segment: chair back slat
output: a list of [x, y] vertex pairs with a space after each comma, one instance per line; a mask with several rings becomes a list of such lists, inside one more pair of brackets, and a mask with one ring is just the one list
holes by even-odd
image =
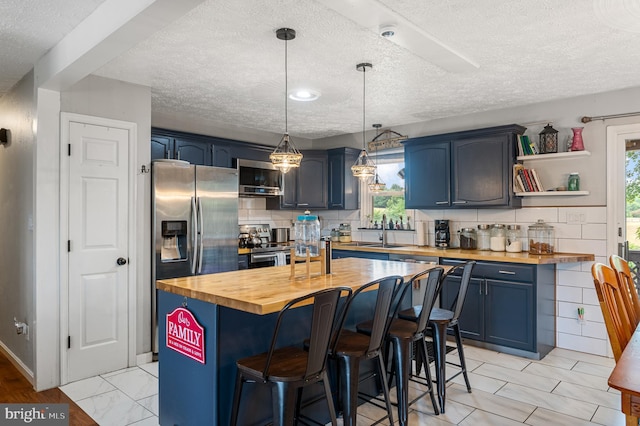
[[619, 286], [615, 271], [611, 268], [601, 263], [595, 263], [592, 267], [592, 274], [596, 291], [604, 319], [607, 331], [616, 362], [619, 358], [630, 339], [635, 327], [632, 327], [626, 307], [623, 298], [622, 292]]
[[640, 299], [632, 277], [631, 271], [628, 262], [620, 256], [612, 255], [610, 258], [610, 264], [616, 273], [623, 300], [633, 326], [637, 326], [640, 321]]
[[[436, 267], [425, 272], [428, 274], [426, 281], [426, 287], [422, 303], [422, 308], [418, 317], [417, 324], [417, 332], [423, 332], [427, 327], [429, 318], [442, 284], [442, 275], [444, 271], [442, 267]], [[425, 271], [417, 276], [412, 277], [412, 282], [416, 280], [424, 280]]]
[[454, 312], [452, 321], [457, 321], [462, 311], [467, 292], [470, 282], [472, 271], [476, 263], [475, 261], [468, 261], [463, 265], [463, 269], [459, 291], [456, 297], [455, 304], [452, 310]]

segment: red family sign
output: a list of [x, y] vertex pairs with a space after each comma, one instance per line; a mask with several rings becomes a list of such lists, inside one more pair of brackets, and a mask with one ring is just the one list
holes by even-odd
[[166, 315], [166, 346], [203, 364], [205, 363], [204, 333], [204, 329], [197, 321], [191, 312], [184, 308], [180, 307], [175, 309], [174, 311]]

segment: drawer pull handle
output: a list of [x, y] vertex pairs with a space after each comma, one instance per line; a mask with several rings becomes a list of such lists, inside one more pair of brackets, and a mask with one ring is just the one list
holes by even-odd
[[498, 272], [501, 274], [511, 275], [515, 275], [516, 273], [512, 271], [508, 271], [500, 270]]
[[456, 201], [452, 202], [452, 204], [465, 204], [468, 202], [466, 201]]
[[434, 204], [439, 205], [445, 205], [449, 203], [448, 201], [438, 201]]

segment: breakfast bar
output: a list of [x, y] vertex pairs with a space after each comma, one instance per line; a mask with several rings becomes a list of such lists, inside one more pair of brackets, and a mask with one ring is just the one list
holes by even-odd
[[[290, 300], [324, 288], [346, 286], [356, 289], [366, 283], [385, 276], [398, 275], [408, 279], [417, 273], [435, 266], [420, 264], [367, 259], [346, 258], [333, 260], [331, 275], [320, 275], [318, 263], [312, 265], [310, 279], [304, 276], [304, 264], [298, 265], [300, 274], [291, 279], [289, 266], [243, 270], [157, 281], [159, 330], [159, 391], [160, 423], [173, 425], [210, 424], [229, 424], [237, 359], [268, 350], [277, 312]], [[246, 423], [255, 423], [269, 416], [270, 394], [263, 389], [251, 389], [252, 411], [241, 413]], [[282, 344], [301, 342], [305, 337], [292, 326]], [[303, 307], [295, 309], [300, 321], [308, 321], [307, 310]], [[187, 324], [192, 330], [195, 322], [198, 327], [195, 331], [186, 330]]]

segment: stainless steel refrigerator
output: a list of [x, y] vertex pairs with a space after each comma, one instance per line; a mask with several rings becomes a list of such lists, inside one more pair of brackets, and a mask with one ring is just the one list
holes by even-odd
[[158, 351], [157, 320], [157, 306], [155, 280], [171, 278], [228, 271], [238, 269], [238, 169], [191, 165], [187, 162], [178, 160], [157, 160], [152, 163], [152, 229], [154, 254], [152, 264], [152, 349], [154, 354]]

